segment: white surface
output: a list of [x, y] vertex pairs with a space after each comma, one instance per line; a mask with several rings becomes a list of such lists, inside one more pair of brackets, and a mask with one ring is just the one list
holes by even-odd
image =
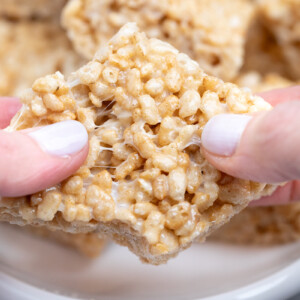
[[86, 259], [75, 252], [39, 238], [34, 237], [10, 226], [1, 224], [0, 229], [0, 300], [7, 300], [42, 300], [89, 299], [131, 299], [199, 299], [222, 300], [244, 299], [267, 300], [286, 299], [300, 290], [300, 243], [270, 248], [259, 248], [235, 246], [208, 243], [203, 245], [195, 245], [165, 265], [156, 267], [141, 264], [138, 259], [125, 248], [114, 245], [109, 246], [99, 258], [95, 260]]

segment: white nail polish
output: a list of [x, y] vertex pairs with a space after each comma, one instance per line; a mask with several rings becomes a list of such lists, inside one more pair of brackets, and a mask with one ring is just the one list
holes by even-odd
[[72, 120], [67, 120], [69, 121], [64, 121], [43, 127], [27, 134], [34, 139], [44, 151], [52, 155], [59, 156], [64, 156], [73, 154], [78, 152], [84, 148], [88, 141], [88, 135], [86, 130], [84, 126], [80, 123]]
[[208, 151], [217, 155], [227, 156], [231, 156], [235, 151], [237, 147], [241, 137], [248, 123], [252, 118], [252, 117], [248, 115], [226, 114], [221, 114], [214, 117], [208, 121], [204, 128], [201, 139], [203, 147]]

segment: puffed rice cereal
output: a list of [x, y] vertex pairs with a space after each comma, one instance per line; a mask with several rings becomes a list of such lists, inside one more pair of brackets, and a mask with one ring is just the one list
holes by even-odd
[[57, 17], [59, 16], [61, 10], [67, 1], [68, 0], [1, 0], [0, 9], [0, 17], [5, 17], [17, 19], [27, 19], [36, 18], [41, 19]]
[[132, 0], [128, 1], [120, 0], [108, 0], [104, 1], [92, 0], [72, 0], [67, 5], [62, 16], [62, 23], [66, 30], [77, 51], [90, 60], [99, 47], [103, 45], [127, 22], [136, 22], [141, 29], [146, 32], [148, 36], [158, 38], [168, 42], [197, 61], [202, 69], [209, 74], [228, 80], [232, 79], [237, 73], [243, 62], [244, 44], [246, 33], [253, 14], [253, 6], [246, 0], [236, 0], [233, 5], [231, 0], [159, 0]]
[[0, 19], [0, 96], [19, 96], [21, 91], [31, 85], [36, 78], [58, 71], [68, 74], [77, 69], [84, 61], [74, 51], [63, 31], [55, 21], [21, 21], [15, 22], [3, 19]]
[[277, 39], [279, 45], [280, 45], [286, 60], [290, 68], [291, 73], [296, 80], [300, 78], [300, 68], [299, 70], [300, 62], [300, 0], [259, 0], [261, 11], [264, 17], [265, 24], [266, 24], [270, 31], [272, 31]]
[[2, 198], [0, 205], [0, 219], [21, 225], [28, 224], [76, 233], [83, 232], [93, 232], [110, 237], [117, 242], [128, 247], [146, 263], [161, 264], [191, 245], [192, 241], [203, 238], [230, 219], [252, 200], [273, 192], [276, 187], [272, 185], [256, 183], [235, 178], [218, 171], [206, 161], [201, 152], [201, 135], [203, 127], [210, 118], [219, 113], [249, 113], [272, 108], [263, 99], [239, 88], [235, 85], [207, 75], [201, 70], [197, 63], [167, 43], [154, 38], [148, 39], [145, 33], [140, 32], [134, 23], [128, 23], [104, 46], [96, 53], [95, 58], [66, 79], [60, 72], [37, 79], [29, 90], [25, 91], [21, 99], [24, 105], [7, 130], [11, 131], [49, 124], [64, 120], [79, 120], [86, 128], [89, 134], [89, 154], [85, 163], [77, 172], [60, 184], [34, 195], [13, 199]]

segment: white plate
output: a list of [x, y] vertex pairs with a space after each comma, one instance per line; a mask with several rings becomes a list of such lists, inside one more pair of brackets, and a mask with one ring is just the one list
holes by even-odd
[[260, 248], [233, 246], [210, 243], [195, 245], [164, 266], [152, 266], [143, 264], [131, 253], [125, 248], [111, 244], [97, 260], [90, 260], [81, 256], [75, 252], [39, 238], [34, 237], [10, 226], [1, 224], [0, 229], [0, 300], [17, 300], [91, 299], [128, 299], [132, 300], [141, 299], [208, 299], [212, 300], [255, 299], [269, 300], [286, 299], [300, 290], [300, 243], [268, 248]]

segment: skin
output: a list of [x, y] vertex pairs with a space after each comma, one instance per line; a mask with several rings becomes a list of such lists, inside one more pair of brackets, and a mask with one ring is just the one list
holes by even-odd
[[229, 157], [219, 156], [204, 150], [204, 154], [210, 163], [220, 170], [233, 176], [260, 182], [275, 183], [288, 182], [285, 186], [279, 187], [273, 195], [261, 198], [260, 200], [252, 202], [252, 205], [272, 205], [285, 204], [300, 200], [300, 118], [300, 86], [290, 88], [274, 90], [260, 95], [275, 107], [272, 111], [255, 114], [247, 126], [243, 134], [235, 153]]
[[[88, 145], [77, 153], [66, 157], [59, 157], [50, 155], [44, 152], [32, 138], [25, 133], [29, 131], [21, 131], [10, 133], [0, 130], [0, 196], [15, 197], [34, 193], [54, 185], [65, 179], [75, 172], [84, 162], [88, 153]], [[11, 118], [20, 109], [21, 105], [17, 99], [0, 98], [0, 129], [7, 127]]]
[[[204, 148], [204, 153], [209, 162], [218, 169], [231, 175], [241, 178], [270, 183], [289, 182], [283, 186], [278, 188], [274, 194], [251, 203], [260, 206], [286, 204], [300, 199], [300, 102], [300, 86], [285, 89], [275, 90], [260, 94], [263, 98], [274, 106], [273, 111], [256, 114], [249, 123], [234, 154], [229, 157], [221, 157], [208, 152]], [[34, 141], [22, 131], [12, 133], [8, 133], [0, 130], [0, 196], [19, 196], [33, 193], [46, 188], [61, 181], [69, 176], [83, 164], [88, 152], [88, 146], [74, 155], [64, 158], [51, 156], [43, 152]], [[17, 99], [0, 98], [0, 129], [6, 128], [11, 118], [20, 108], [20, 104]]]

